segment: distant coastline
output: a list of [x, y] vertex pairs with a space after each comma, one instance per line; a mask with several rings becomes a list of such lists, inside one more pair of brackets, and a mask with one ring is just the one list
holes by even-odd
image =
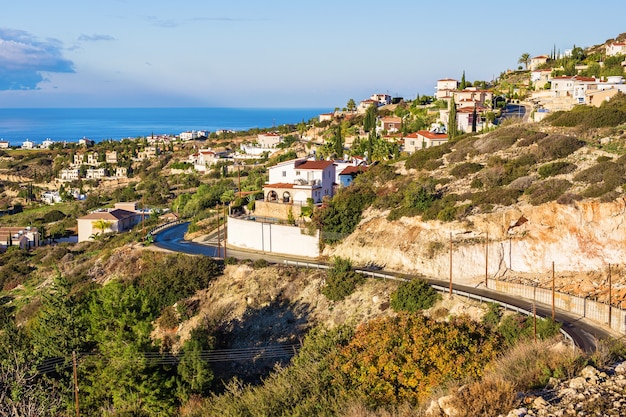
[[0, 108], [0, 140], [8, 141], [11, 146], [19, 146], [28, 139], [37, 145], [47, 139], [57, 142], [75, 142], [85, 137], [98, 142], [105, 140], [120, 140], [126, 138], [146, 137], [152, 135], [177, 135], [182, 132], [194, 130], [205, 130], [212, 132], [219, 130], [228, 130], [243, 131], [255, 128], [265, 129], [286, 124], [296, 124], [302, 121], [306, 122], [322, 113], [329, 112], [327, 108], [186, 108], [173, 108]]

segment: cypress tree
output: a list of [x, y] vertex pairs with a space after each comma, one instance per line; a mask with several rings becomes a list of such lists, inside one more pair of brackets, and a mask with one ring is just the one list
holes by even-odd
[[449, 139], [453, 139], [458, 133], [457, 121], [456, 110], [456, 106], [454, 98], [454, 95], [452, 95], [449, 105], [448, 129]]

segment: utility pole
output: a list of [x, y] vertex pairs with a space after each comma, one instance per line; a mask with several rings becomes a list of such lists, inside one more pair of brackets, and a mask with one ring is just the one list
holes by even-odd
[[451, 297], [452, 295], [452, 250], [453, 246], [452, 239], [452, 234], [450, 231], [450, 238], [449, 261], [449, 269], [450, 267], [449, 274], [450, 281], [449, 284], [449, 293]]
[[611, 299], [612, 299], [611, 295], [613, 283], [610, 281], [612, 281], [611, 274], [611, 264], [609, 264], [609, 327], [611, 327], [611, 316], [613, 312], [611, 306]]
[[223, 205], [224, 217], [224, 240], [223, 238], [224, 244], [224, 260], [226, 259], [227, 255], [226, 250], [227, 252], [227, 235], [226, 237], [227, 231], [227, 213], [226, 211], [227, 207], [224, 203]]
[[554, 313], [554, 261], [552, 261], [552, 319], [553, 321], [555, 316]]
[[485, 284], [488, 289], [488, 252], [489, 238], [489, 234], [488, 229], [486, 233], [485, 248]]
[[75, 403], [76, 417], [80, 417], [79, 406], [79, 401], [78, 394], [79, 390], [78, 387], [77, 366], [76, 352], [74, 351], [72, 352], [73, 368], [74, 389], [75, 395]]
[[216, 208], [217, 214], [217, 258], [221, 257], [220, 256], [221, 249], [220, 236], [220, 212], [219, 203]]

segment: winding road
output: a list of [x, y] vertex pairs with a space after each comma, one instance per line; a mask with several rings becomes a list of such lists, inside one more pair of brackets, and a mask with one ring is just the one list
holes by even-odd
[[[576, 345], [585, 352], [590, 353], [597, 350], [597, 340], [614, 338], [615, 336], [611, 331], [593, 323], [579, 316], [571, 314], [562, 310], [555, 309], [555, 321], [562, 323], [562, 328], [573, 340]], [[207, 244], [188, 241], [184, 240], [184, 235], [190, 223], [183, 223], [165, 229], [154, 235], [154, 245], [162, 249], [189, 254], [218, 257], [217, 247], [212, 244], [210, 235]], [[472, 287], [452, 283], [453, 290], [477, 296], [528, 311], [532, 310], [532, 300], [525, 299], [490, 290], [483, 287]], [[295, 257], [285, 257], [272, 254], [235, 250], [227, 248], [227, 256], [242, 259], [264, 259], [269, 262], [278, 263], [293, 262]], [[535, 302], [538, 317], [551, 317], [552, 313], [551, 306]], [[433, 286], [448, 288], [450, 281], [421, 276], [419, 276]], [[376, 271], [375, 276], [382, 276], [395, 279], [410, 279], [416, 277], [413, 275], [404, 275], [387, 273], [383, 271]], [[310, 259], [302, 259], [301, 262], [316, 263]]]

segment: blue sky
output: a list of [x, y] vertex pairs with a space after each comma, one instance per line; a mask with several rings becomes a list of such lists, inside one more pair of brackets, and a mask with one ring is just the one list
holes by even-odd
[[413, 99], [417, 95], [433, 95], [436, 80], [450, 77], [459, 79], [465, 70], [467, 80], [490, 80], [507, 69], [516, 69], [521, 54], [548, 54], [554, 46], [562, 51], [575, 45], [585, 47], [603, 43], [626, 31], [626, 2], [615, 0], [601, 4], [577, 0], [508, 2], [487, 0], [472, 3], [458, 0], [419, 1], [323, 0], [314, 1], [274, 0], [188, 0], [172, 1], [150, 0], [23, 0], [4, 3], [0, 15], [0, 107], [343, 107], [351, 97], [358, 102], [376, 92]]

